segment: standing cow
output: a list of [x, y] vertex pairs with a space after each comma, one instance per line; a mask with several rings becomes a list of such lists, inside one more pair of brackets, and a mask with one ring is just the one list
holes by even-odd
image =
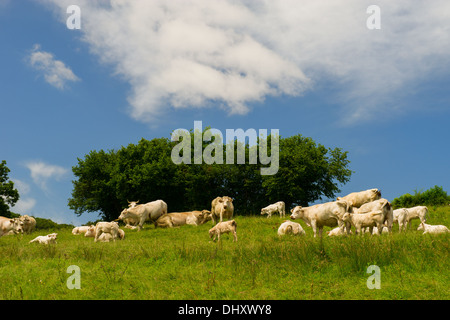
[[275, 203], [261, 209], [261, 215], [267, 214], [267, 218], [270, 218], [272, 214], [277, 213], [279, 213], [280, 217], [285, 217], [285, 203], [282, 201], [280, 201]]
[[377, 189], [370, 189], [365, 191], [355, 192], [351, 193], [343, 197], [338, 197], [337, 200], [340, 201], [345, 201], [352, 207], [360, 208], [363, 204], [371, 202], [377, 200], [381, 198], [381, 192]]
[[[348, 211], [349, 207], [346, 201], [336, 201], [322, 204], [319, 204], [308, 207], [297, 206], [291, 210], [291, 214], [290, 218], [294, 220], [299, 218], [303, 220], [308, 226], [312, 227], [314, 233], [314, 237], [316, 237], [318, 228], [320, 238], [322, 235], [323, 227], [326, 226], [334, 227], [337, 226], [343, 231], [345, 226], [343, 219], [344, 214]], [[350, 229], [347, 229], [347, 233], [349, 233]]]
[[137, 205], [132, 208], [125, 208], [121, 213], [117, 220], [125, 220], [129, 219], [138, 220], [138, 232], [143, 226], [144, 222], [148, 220], [154, 223], [158, 218], [164, 214], [167, 214], [167, 204], [162, 200], [157, 200], [144, 204]]
[[231, 219], [233, 216], [234, 211], [233, 200], [231, 197], [227, 196], [222, 196], [224, 197], [217, 197], [212, 201], [211, 216], [214, 225], [218, 222], [216, 221], [222, 222], [224, 217], [226, 219]]

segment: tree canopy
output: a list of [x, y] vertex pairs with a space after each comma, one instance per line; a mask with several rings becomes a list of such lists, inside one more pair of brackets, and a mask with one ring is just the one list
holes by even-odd
[[11, 205], [12, 207], [19, 199], [19, 194], [18, 190], [14, 188], [14, 182], [10, 181], [8, 176], [10, 169], [5, 165], [7, 164], [4, 159], [0, 164], [0, 216], [11, 217], [11, 213], [9, 209]]
[[[250, 164], [248, 160], [250, 151], [257, 146], [244, 145], [246, 160], [244, 164], [206, 163], [194, 164], [194, 145], [191, 146], [191, 164], [176, 164], [172, 161], [171, 154], [177, 143], [166, 138], [157, 138], [150, 140], [142, 139], [136, 144], [131, 144], [118, 150], [102, 151], [92, 151], [82, 159], [78, 158], [78, 164], [72, 168], [74, 176], [72, 196], [69, 200], [69, 206], [78, 215], [88, 212], [99, 212], [104, 220], [115, 220], [130, 201], [139, 201], [143, 203], [159, 199], [164, 200], [168, 205], [168, 212], [210, 209], [212, 201], [216, 196], [232, 196], [236, 214], [243, 215], [259, 214], [261, 208], [278, 201], [285, 201], [287, 209], [296, 204], [306, 205], [323, 197], [330, 198], [340, 191], [339, 185], [348, 182], [352, 172], [347, 168], [350, 162], [347, 158], [347, 153], [338, 148], [328, 149], [312, 140], [299, 134], [288, 138], [279, 138], [279, 171], [273, 175], [261, 175], [261, 167], [268, 167], [260, 163]], [[227, 153], [233, 150], [236, 157], [238, 147], [242, 147], [242, 143], [234, 139], [234, 145], [223, 145], [214, 152], [222, 151], [225, 159]], [[212, 139], [208, 142], [201, 141], [203, 150], [216, 141]], [[269, 152], [272, 152], [269, 136], [265, 142], [269, 144]], [[258, 146], [263, 141], [258, 138]], [[191, 129], [190, 136], [194, 134]]]

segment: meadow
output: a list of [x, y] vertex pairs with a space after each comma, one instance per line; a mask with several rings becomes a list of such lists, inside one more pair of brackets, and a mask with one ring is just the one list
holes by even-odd
[[[141, 231], [125, 229], [125, 240], [108, 243], [95, 243], [93, 238], [72, 235], [70, 228], [58, 230], [39, 230], [30, 235], [7, 236], [0, 238], [0, 299], [153, 299], [176, 300], [186, 299], [251, 300], [279, 299], [284, 300], [317, 299], [450, 299], [449, 285], [450, 281], [449, 234], [437, 235], [422, 235], [422, 231], [416, 231], [419, 221], [413, 221], [412, 227], [405, 233], [398, 233], [398, 225], [394, 225], [394, 233], [390, 235], [373, 236], [369, 235], [333, 237], [314, 238], [311, 228], [305, 226], [304, 221], [299, 221], [306, 232], [306, 236], [292, 236], [278, 237], [277, 232], [278, 226], [285, 220], [275, 216], [269, 219], [259, 216], [236, 216], [238, 241], [234, 243], [231, 235], [224, 235], [220, 243], [210, 242], [208, 231], [212, 225], [211, 221], [201, 226], [187, 226], [171, 229], [155, 229], [153, 225], [148, 225]], [[429, 208], [428, 223], [450, 225], [450, 207]], [[369, 276], [366, 269], [371, 265], [377, 265], [380, 269], [381, 289], [368, 289], [366, 283]], [[80, 268], [81, 289], [69, 289], [66, 284], [72, 273], [67, 273], [67, 268], [73, 264]], [[41, 245], [28, 242], [37, 236], [54, 232], [58, 233], [57, 245]]]

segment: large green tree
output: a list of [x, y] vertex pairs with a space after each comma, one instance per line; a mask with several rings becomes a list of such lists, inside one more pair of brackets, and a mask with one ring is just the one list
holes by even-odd
[[7, 164], [4, 159], [0, 164], [0, 216], [11, 217], [11, 213], [9, 209], [11, 205], [12, 207], [19, 199], [19, 194], [18, 190], [14, 188], [14, 182], [10, 181], [8, 176], [10, 169], [5, 165]]
[[[282, 200], [286, 202], [287, 208], [296, 204], [306, 205], [323, 197], [330, 198], [340, 191], [338, 186], [349, 181], [351, 173], [348, 167], [347, 153], [338, 148], [328, 149], [308, 138], [299, 135], [279, 139], [279, 169], [275, 175], [261, 175], [261, 167], [269, 167], [260, 163], [249, 164], [249, 155], [255, 146], [244, 145], [236, 140], [227, 146], [220, 142], [212, 155], [223, 153], [222, 159], [226, 159], [227, 151], [234, 151], [235, 160], [238, 148], [244, 147], [246, 161], [242, 164], [212, 163], [195, 163], [194, 154], [194, 131], [189, 132], [192, 143], [179, 154], [191, 151], [185, 159], [190, 158], [191, 164], [175, 164], [171, 157], [173, 149], [181, 144], [165, 138], [149, 140], [142, 139], [138, 144], [131, 144], [116, 151], [92, 151], [82, 159], [78, 158], [78, 165], [73, 167], [73, 172], [77, 180], [73, 181], [74, 187], [69, 205], [79, 216], [84, 212], [99, 212], [106, 221], [116, 219], [123, 208], [128, 206], [127, 200], [143, 203], [162, 198], [168, 205], [169, 212], [191, 210], [210, 209], [212, 199], [218, 196], [228, 195], [234, 199], [235, 214], [259, 214], [261, 208], [271, 203]], [[215, 141], [201, 142], [203, 151], [210, 145], [212, 151]], [[275, 150], [268, 142], [268, 156]], [[257, 140], [260, 148], [263, 141]], [[269, 136], [266, 141], [272, 141]]]

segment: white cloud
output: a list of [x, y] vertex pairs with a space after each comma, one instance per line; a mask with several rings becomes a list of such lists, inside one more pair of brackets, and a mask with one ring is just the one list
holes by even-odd
[[72, 81], [72, 82], [80, 80], [73, 72], [70, 68], [66, 66], [63, 62], [54, 58], [53, 54], [42, 50], [41, 49], [40, 45], [36, 44], [33, 48], [30, 55], [27, 58], [32, 67], [40, 71], [43, 75], [46, 82], [55, 87], [59, 89], [64, 89], [67, 82]]
[[12, 211], [19, 214], [23, 215], [24, 214], [28, 214], [31, 209], [35, 207], [36, 203], [36, 199], [29, 197], [25, 197], [30, 191], [31, 190], [30, 185], [18, 179], [11, 179], [14, 183], [14, 187], [18, 190], [20, 197], [19, 201], [12, 207]]
[[33, 181], [44, 190], [47, 190], [47, 184], [48, 180], [53, 179], [58, 181], [62, 179], [68, 172], [68, 170], [60, 166], [47, 164], [41, 161], [31, 161], [26, 163], [26, 167], [30, 170]]
[[[248, 112], [250, 103], [263, 101], [267, 96], [286, 95], [300, 95], [322, 83], [333, 83], [336, 93], [329, 97], [344, 106], [341, 113], [347, 123], [371, 119], [376, 114], [388, 114], [406, 108], [397, 100], [437, 72], [447, 72], [450, 60], [450, 27], [447, 14], [450, 10], [450, 2], [446, 0], [419, 1], [401, 0], [395, 1], [381, 0], [376, 3], [381, 9], [381, 30], [368, 30], [366, 26], [368, 2], [357, 0], [320, 1], [314, 0], [253, 1], [221, 0], [152, 1], [132, 0], [94, 1], [80, 0], [83, 39], [103, 63], [111, 65], [116, 73], [132, 85], [129, 97], [131, 116], [142, 121], [154, 121], [169, 108], [196, 108], [219, 104], [231, 113], [244, 114]], [[67, 19], [66, 9], [71, 0], [41, 0], [55, 8], [63, 22]]]

